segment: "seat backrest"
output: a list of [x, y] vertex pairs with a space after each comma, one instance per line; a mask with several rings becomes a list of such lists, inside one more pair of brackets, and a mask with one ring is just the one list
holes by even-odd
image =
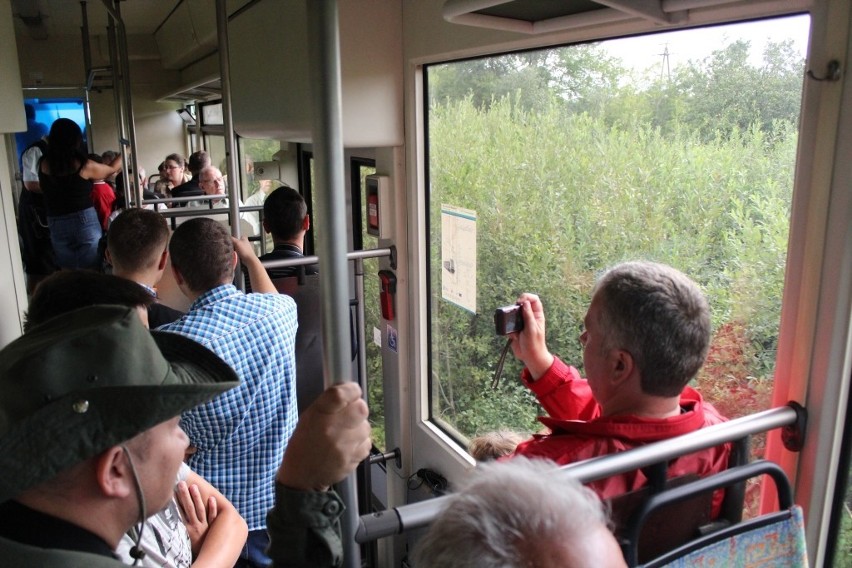
[[794, 505], [789, 509], [765, 515], [738, 524], [696, 540], [645, 565], [646, 568], [691, 568], [697, 566], [741, 566], [745, 567], [762, 566], [799, 568], [808, 566], [803, 514], [800, 506]]
[[[703, 493], [685, 501], [677, 503], [664, 511], [657, 512], [646, 521], [638, 537], [639, 562], [643, 562], [657, 557], [684, 544], [700, 535], [701, 528], [710, 523], [713, 497], [713, 493]], [[652, 487], [646, 486], [639, 489], [609, 499], [615, 538], [626, 547], [626, 533], [631, 519], [641, 505], [652, 496]], [[697, 474], [689, 474], [666, 480], [661, 491], [678, 487], [701, 479]], [[677, 522], [670, 521], [677, 518]]]
[[319, 275], [307, 275], [303, 284], [299, 285], [297, 277], [276, 278], [272, 280], [277, 290], [292, 297], [297, 304], [298, 325], [295, 348], [297, 390], [298, 407], [300, 413], [324, 390], [323, 367], [323, 346]]
[[[639, 565], [638, 547], [642, 545], [639, 536], [653, 514], [668, 512], [666, 524], [679, 524], [682, 520], [671, 513], [671, 507], [679, 503], [686, 502], [701, 494], [711, 495], [716, 490], [736, 484], [753, 477], [764, 474], [770, 475], [774, 480], [782, 512], [758, 518], [765, 521], [774, 522], [782, 517], [790, 517], [793, 506], [791, 487], [782, 469], [776, 464], [763, 460], [758, 460], [681, 486], [665, 490], [650, 497], [633, 514], [624, 529], [623, 536], [628, 545], [625, 549], [625, 557], [630, 567]], [[747, 522], [735, 524], [689, 542], [673, 551], [651, 561], [643, 566], [666, 566], [677, 558], [704, 546], [714, 544], [717, 540], [748, 533], [755, 529], [758, 519]], [[741, 564], [723, 562], [717, 565], [739, 565]]]

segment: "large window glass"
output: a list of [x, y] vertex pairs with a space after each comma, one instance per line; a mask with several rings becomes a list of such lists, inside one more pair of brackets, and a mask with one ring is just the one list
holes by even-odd
[[496, 307], [513, 303], [524, 290], [540, 294], [546, 309], [548, 345], [553, 353], [583, 371], [578, 336], [595, 278], [604, 269], [625, 259], [648, 259], [673, 265], [698, 281], [711, 303], [714, 334], [709, 357], [694, 386], [724, 414], [732, 418], [768, 407], [771, 397], [783, 287], [808, 18], [801, 16], [526, 52], [427, 66], [430, 275], [430, 416], [463, 442], [479, 433], [506, 427], [529, 435], [542, 427], [535, 418], [543, 411], [517, 378], [522, 366], [509, 354], [501, 383], [492, 391], [491, 380], [505, 339], [495, 336], [492, 314]]

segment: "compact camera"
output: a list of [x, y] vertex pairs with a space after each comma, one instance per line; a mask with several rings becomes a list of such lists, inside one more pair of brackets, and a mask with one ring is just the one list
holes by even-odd
[[494, 313], [495, 330], [498, 335], [507, 335], [514, 332], [520, 332], [524, 326], [523, 316], [520, 305], [516, 304], [514, 305], [501, 307], [496, 309]]

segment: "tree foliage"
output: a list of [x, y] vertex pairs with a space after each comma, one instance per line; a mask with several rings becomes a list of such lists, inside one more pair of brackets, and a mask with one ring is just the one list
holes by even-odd
[[[622, 260], [641, 258], [672, 264], [698, 281], [710, 299], [715, 327], [734, 321], [746, 329], [749, 377], [772, 377], [779, 324], [803, 68], [788, 43], [768, 45], [761, 67], [749, 64], [747, 42], [735, 42], [676, 72], [673, 81], [624, 81], [624, 68], [592, 45], [430, 67], [429, 154], [431, 266], [431, 368], [433, 413], [467, 435], [504, 427], [530, 432], [536, 429], [537, 402], [516, 380], [521, 366], [509, 356], [501, 386], [495, 391], [488, 389], [503, 339], [494, 336], [491, 312], [526, 290], [540, 294], [546, 307], [548, 347], [567, 362], [581, 366], [577, 336], [595, 277], [601, 270]], [[477, 211], [477, 315], [467, 312], [440, 298], [441, 207], [444, 203]]]

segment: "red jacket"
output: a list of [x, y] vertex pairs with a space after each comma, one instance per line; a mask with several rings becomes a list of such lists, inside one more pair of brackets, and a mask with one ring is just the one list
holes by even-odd
[[[726, 420], [709, 404], [705, 403], [699, 393], [687, 386], [681, 395], [680, 404], [684, 413], [670, 418], [655, 419], [626, 415], [601, 417], [601, 408], [594, 399], [587, 381], [581, 378], [577, 370], [556, 358], [551, 368], [533, 384], [528, 370], [524, 369], [521, 379], [533, 392], [549, 415], [539, 420], [553, 431], [548, 435], [534, 435], [532, 439], [519, 445], [514, 454], [530, 457], [548, 458], [560, 464], [567, 464], [636, 447], [641, 445], [682, 435]], [[720, 446], [683, 456], [670, 463], [668, 472], [670, 478], [694, 472], [703, 477], [727, 469], [730, 444]], [[642, 472], [637, 470], [587, 484], [604, 499], [643, 487], [646, 481]], [[714, 497], [712, 516], [717, 517], [724, 492], [718, 492]]]

